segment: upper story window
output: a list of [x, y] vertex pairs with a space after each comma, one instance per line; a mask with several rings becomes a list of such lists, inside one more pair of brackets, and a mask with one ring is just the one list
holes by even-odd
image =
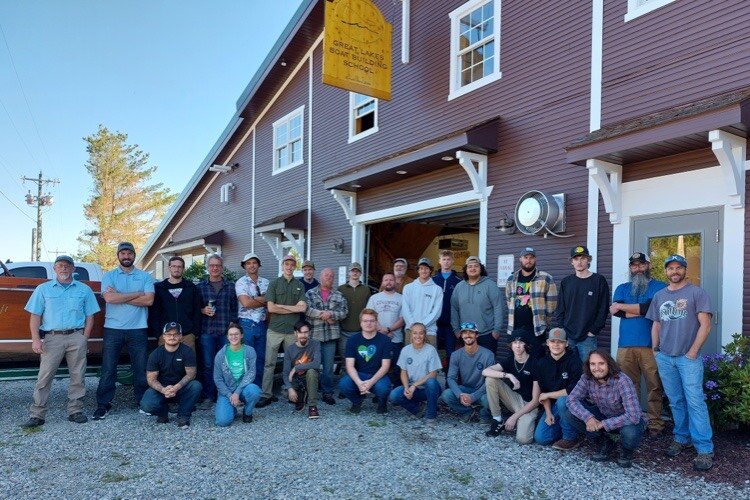
[[676, 0], [627, 0], [628, 6], [628, 10], [623, 20], [626, 22], [641, 16], [675, 1]]
[[304, 106], [301, 106], [282, 118], [278, 120], [273, 124], [274, 132], [274, 147], [273, 174], [275, 174], [299, 165], [303, 163], [303, 136], [304, 114]]
[[500, 65], [500, 0], [471, 0], [449, 14], [451, 21], [451, 38], [450, 87], [449, 100], [495, 81], [501, 78]]
[[350, 93], [349, 118], [349, 141], [350, 143], [378, 131], [378, 99], [373, 97], [352, 92]]

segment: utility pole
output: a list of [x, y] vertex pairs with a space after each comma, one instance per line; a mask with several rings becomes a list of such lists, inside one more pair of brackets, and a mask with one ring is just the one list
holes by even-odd
[[35, 261], [41, 261], [42, 236], [42, 206], [50, 206], [55, 202], [52, 194], [42, 195], [42, 190], [44, 184], [59, 184], [59, 179], [44, 179], [41, 170], [37, 178], [22, 177], [23, 182], [28, 181], [37, 183], [37, 196], [33, 196], [30, 190], [26, 195], [25, 200], [28, 205], [37, 207], [37, 222], [35, 244]]
[[55, 251], [47, 251], [48, 254], [54, 254], [55, 258], [62, 254], [66, 254], [69, 252], [65, 251], [61, 251], [58, 249], [53, 250]]

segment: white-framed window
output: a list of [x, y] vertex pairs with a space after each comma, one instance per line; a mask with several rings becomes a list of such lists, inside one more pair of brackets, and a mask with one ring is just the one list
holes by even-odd
[[626, 14], [623, 21], [627, 22], [650, 12], [671, 3], [676, 0], [627, 0], [627, 5], [628, 9]]
[[[298, 251], [294, 247], [291, 241], [287, 240], [281, 242], [281, 247], [283, 251], [283, 256], [290, 254], [294, 256], [297, 262], [296, 268], [293, 273], [295, 277], [299, 278], [303, 276], [303, 274], [301, 266], [304, 260], [304, 256], [300, 255]], [[279, 275], [283, 274], [283, 267], [282, 262], [279, 262]]]
[[449, 100], [453, 99], [478, 88], [498, 80], [502, 75], [500, 69], [500, 0], [471, 0], [449, 14], [451, 23], [450, 74]]
[[353, 92], [350, 92], [349, 107], [349, 143], [370, 135], [378, 131], [378, 99], [374, 97], [364, 95]]
[[273, 175], [303, 164], [303, 141], [304, 119], [304, 104], [280, 119], [273, 123]]

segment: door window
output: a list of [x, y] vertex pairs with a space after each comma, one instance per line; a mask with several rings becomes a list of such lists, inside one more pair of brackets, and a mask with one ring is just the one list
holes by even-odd
[[701, 243], [702, 233], [684, 233], [684, 234], [648, 237], [648, 250], [652, 266], [652, 276], [656, 279], [664, 282], [668, 282], [663, 264], [665, 259], [672, 254], [678, 254], [684, 256], [688, 263], [688, 277], [690, 282], [697, 286], [701, 286]]

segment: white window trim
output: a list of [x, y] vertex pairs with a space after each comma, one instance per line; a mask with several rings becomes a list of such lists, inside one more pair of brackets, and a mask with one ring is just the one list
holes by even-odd
[[494, 0], [495, 53], [493, 73], [489, 75], [464, 86], [460, 86], [460, 68], [458, 62], [458, 49], [459, 21], [461, 17], [474, 10], [493, 0], [472, 0], [451, 12], [449, 16], [451, 24], [450, 47], [450, 80], [448, 100], [454, 99], [472, 91], [494, 82], [502, 78], [502, 74], [500, 70], [501, 0]]
[[[304, 113], [305, 105], [302, 105], [283, 117], [273, 123], [273, 140], [272, 163], [272, 176], [286, 171], [303, 164], [304, 162]], [[278, 167], [276, 152], [278, 146], [276, 130], [278, 126], [290, 121], [299, 114], [301, 117], [301, 155], [299, 160], [283, 167]]]
[[354, 92], [350, 92], [349, 99], [349, 135], [348, 142], [349, 144], [378, 132], [379, 128], [378, 120], [379, 108], [379, 99], [373, 97], [374, 103], [374, 127], [358, 134], [354, 134], [355, 126], [355, 120], [354, 116], [355, 106], [355, 96], [358, 94]]
[[628, 9], [626, 14], [623, 21], [627, 22], [674, 2], [676, 0], [628, 0]]

